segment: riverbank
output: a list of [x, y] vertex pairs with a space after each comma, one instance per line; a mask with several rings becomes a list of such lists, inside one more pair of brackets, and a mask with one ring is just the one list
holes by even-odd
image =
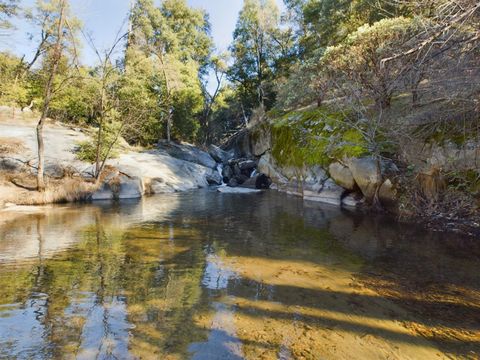
[[0, 123], [0, 207], [7, 204], [28, 205], [37, 205], [50, 203], [97, 200], [129, 199], [160, 193], [184, 191], [206, 187], [212, 184], [220, 185], [223, 181], [217, 169], [218, 164], [208, 153], [187, 144], [164, 144], [154, 149], [144, 149], [134, 148], [123, 142], [118, 148], [118, 155], [107, 161], [106, 170], [98, 181], [93, 176], [94, 168], [92, 164], [80, 159], [78, 153], [80, 144], [91, 140], [92, 129], [73, 128], [51, 121], [47, 123], [44, 131], [45, 145], [45, 172], [47, 187], [46, 192], [41, 194], [36, 191], [35, 177], [37, 157], [36, 150], [35, 122], [32, 117], [20, 121], [4, 120]]
[[130, 147], [123, 141], [116, 157], [108, 161], [105, 173], [98, 182], [93, 177], [93, 165], [78, 158], [79, 144], [90, 139], [91, 129], [74, 128], [50, 121], [45, 128], [47, 190], [43, 193], [35, 192], [36, 146], [34, 117], [20, 120], [3, 119], [0, 124], [0, 208], [13, 205], [31, 205], [98, 200], [133, 199], [156, 194], [187, 191], [227, 183], [231, 186], [241, 186], [257, 188], [271, 188], [301, 197], [306, 201], [313, 201], [372, 213], [370, 205], [375, 187], [379, 187], [378, 195], [385, 211], [392, 213], [402, 221], [417, 223], [436, 231], [450, 231], [480, 237], [480, 216], [474, 212], [475, 205], [464, 201], [457, 193], [446, 199], [451, 201], [440, 206], [423, 201], [423, 208], [413, 208], [411, 199], [423, 196], [412, 184], [398, 186], [406, 169], [399, 168], [391, 161], [383, 163], [381, 177], [377, 173], [374, 160], [370, 158], [349, 159], [326, 166], [305, 166], [301, 168], [283, 165], [275, 157], [275, 146], [270, 129], [265, 126], [257, 126], [239, 133], [225, 145], [225, 152], [213, 146], [206, 152], [191, 145], [160, 142], [156, 148], [148, 150]]
[[[266, 117], [238, 133], [224, 144], [224, 149], [234, 152], [236, 157], [249, 157], [257, 162], [257, 171], [270, 177], [273, 182], [272, 188], [301, 197], [306, 201], [315, 201], [347, 208], [353, 208], [376, 215], [387, 213], [406, 223], [415, 223], [436, 231], [451, 231], [480, 237], [480, 146], [474, 144], [466, 145], [426, 143], [422, 149], [416, 144], [408, 144], [397, 154], [393, 153], [377, 158], [358, 148], [345, 139], [337, 139], [339, 135], [334, 132], [325, 121], [325, 114], [320, 111], [304, 110], [271, 118]], [[329, 142], [340, 148], [339, 152], [328, 153], [329, 149], [324, 142]], [[306, 134], [314, 135], [311, 144], [300, 141]]]

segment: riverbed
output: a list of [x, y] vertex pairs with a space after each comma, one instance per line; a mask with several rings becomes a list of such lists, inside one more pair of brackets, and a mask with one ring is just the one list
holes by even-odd
[[211, 189], [177, 194], [158, 195], [131, 202], [51, 206], [0, 213], [0, 358], [17, 359], [304, 359], [415, 359], [478, 358], [480, 354], [480, 243], [454, 234], [429, 232], [411, 225], [400, 224], [388, 217], [366, 215], [315, 203], [272, 191], [253, 194], [223, 194]]

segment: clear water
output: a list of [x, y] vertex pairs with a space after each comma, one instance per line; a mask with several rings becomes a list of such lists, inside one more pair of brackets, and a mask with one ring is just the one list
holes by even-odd
[[150, 197], [134, 203], [39, 207], [34, 213], [0, 213], [0, 358], [11, 359], [332, 359], [383, 359], [478, 358], [480, 351], [479, 241], [448, 234], [428, 232], [384, 218], [354, 214], [274, 192], [247, 195], [221, 194], [212, 190]]

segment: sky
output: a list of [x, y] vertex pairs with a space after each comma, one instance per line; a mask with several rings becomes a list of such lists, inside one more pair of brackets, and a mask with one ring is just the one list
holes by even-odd
[[[130, 0], [70, 0], [74, 12], [82, 21], [86, 29], [92, 34], [97, 48], [102, 49], [110, 48], [118, 31], [124, 22], [128, 12]], [[212, 33], [216, 47], [220, 51], [225, 51], [232, 40], [232, 35], [243, 0], [187, 0], [192, 7], [205, 9], [209, 14], [212, 27]], [[0, 42], [0, 50], [9, 50], [20, 56], [26, 55], [27, 61], [36, 44], [28, 39], [27, 32], [32, 31], [22, 22], [16, 22], [17, 31]], [[82, 59], [85, 64], [92, 65], [96, 58], [89, 46], [84, 46], [82, 50]], [[23, 7], [30, 7], [34, 5], [35, 0], [21, 0]], [[283, 0], [276, 0], [281, 8], [283, 8]]]

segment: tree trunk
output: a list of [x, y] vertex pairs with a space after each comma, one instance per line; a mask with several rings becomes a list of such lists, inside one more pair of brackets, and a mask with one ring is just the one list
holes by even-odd
[[171, 112], [169, 112], [167, 119], [167, 142], [170, 143], [171, 141]]
[[382, 204], [381, 203], [379, 193], [380, 193], [380, 189], [383, 183], [382, 180], [383, 180], [380, 157], [376, 156], [375, 163], [376, 161], [377, 178], [381, 180], [379, 182], [376, 186], [374, 196], [372, 201], [372, 205], [375, 210], [382, 210], [383, 208]]
[[44, 123], [47, 117], [52, 96], [52, 89], [62, 52], [62, 47], [64, 18], [65, 2], [62, 0], [60, 11], [60, 15], [57, 32], [57, 40], [55, 46], [52, 66], [46, 86], [45, 90], [44, 103], [41, 116], [36, 128], [38, 149], [37, 187], [37, 191], [45, 191], [44, 168], [44, 150], [43, 129]]
[[43, 132], [43, 128], [44, 122], [46, 118], [46, 111], [43, 111], [40, 119], [37, 125], [36, 130], [37, 139], [38, 153], [37, 179], [37, 190], [42, 192], [45, 190], [44, 171], [44, 149]]

